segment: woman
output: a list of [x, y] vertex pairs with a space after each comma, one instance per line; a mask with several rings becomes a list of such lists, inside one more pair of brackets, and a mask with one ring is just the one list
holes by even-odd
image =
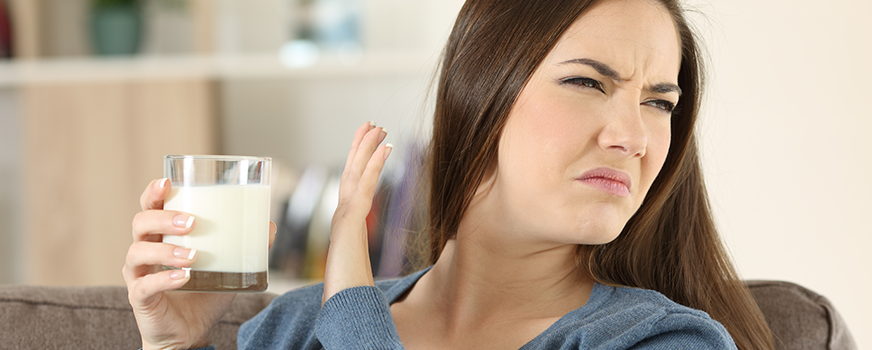
[[[700, 70], [694, 38], [674, 0], [531, 1], [471, 0], [464, 5], [445, 49], [437, 95], [433, 137], [429, 152], [428, 228], [431, 267], [398, 281], [374, 283], [367, 258], [365, 221], [380, 171], [391, 150], [382, 128], [366, 123], [356, 131], [342, 180], [339, 206], [334, 214], [325, 283], [284, 294], [239, 330], [240, 348], [338, 348], [553, 349], [625, 348], [772, 349], [771, 335], [758, 309], [734, 273], [714, 229], [701, 176], [693, 130], [700, 96]], [[186, 214], [159, 210], [145, 210], [134, 221], [134, 240], [124, 272], [145, 348], [189, 348], [208, 345], [208, 330], [225, 313], [232, 296], [165, 293], [184, 284], [188, 278], [178, 272], [150, 273], [153, 265], [190, 266], [187, 250], [157, 243], [161, 234], [186, 234]], [[144, 209], [159, 209], [168, 189], [158, 180], [142, 194]]]

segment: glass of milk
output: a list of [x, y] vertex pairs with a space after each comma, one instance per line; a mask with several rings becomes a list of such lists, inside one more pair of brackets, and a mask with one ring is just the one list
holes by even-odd
[[258, 292], [267, 290], [268, 276], [268, 250], [271, 158], [260, 157], [203, 155], [166, 155], [164, 159], [164, 175], [172, 184], [170, 192], [164, 203], [164, 209], [180, 211], [193, 215], [195, 219], [193, 231], [186, 235], [164, 235], [162, 242], [197, 250], [197, 258], [191, 267], [191, 278], [180, 290], [208, 292]]

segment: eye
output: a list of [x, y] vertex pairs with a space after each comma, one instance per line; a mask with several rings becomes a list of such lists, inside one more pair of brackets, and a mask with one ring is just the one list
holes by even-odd
[[675, 104], [671, 102], [664, 100], [653, 100], [651, 101], [647, 101], [643, 103], [659, 109], [660, 109], [668, 113], [672, 113], [675, 108]]
[[601, 92], [605, 93], [601, 83], [598, 81], [590, 78], [582, 77], [574, 77], [570, 78], [562, 79], [561, 84], [570, 84], [582, 87], [595, 89]]

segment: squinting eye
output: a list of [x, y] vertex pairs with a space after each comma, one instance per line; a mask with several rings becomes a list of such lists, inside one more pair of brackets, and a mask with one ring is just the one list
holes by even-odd
[[648, 105], [662, 110], [666, 112], [670, 113], [674, 110], [675, 106], [673, 103], [665, 100], [651, 100], [653, 101], [648, 101], [644, 103]]
[[562, 84], [570, 84], [583, 87], [595, 89], [601, 92], [605, 93], [601, 83], [598, 81], [590, 78], [582, 77], [574, 77], [572, 78], [568, 78], [561, 81]]

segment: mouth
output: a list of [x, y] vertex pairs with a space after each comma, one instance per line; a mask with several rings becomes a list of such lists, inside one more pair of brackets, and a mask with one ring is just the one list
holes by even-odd
[[600, 167], [587, 171], [576, 179], [585, 184], [603, 191], [610, 194], [622, 197], [629, 197], [632, 184], [631, 178], [627, 173], [613, 169], [604, 167]]

